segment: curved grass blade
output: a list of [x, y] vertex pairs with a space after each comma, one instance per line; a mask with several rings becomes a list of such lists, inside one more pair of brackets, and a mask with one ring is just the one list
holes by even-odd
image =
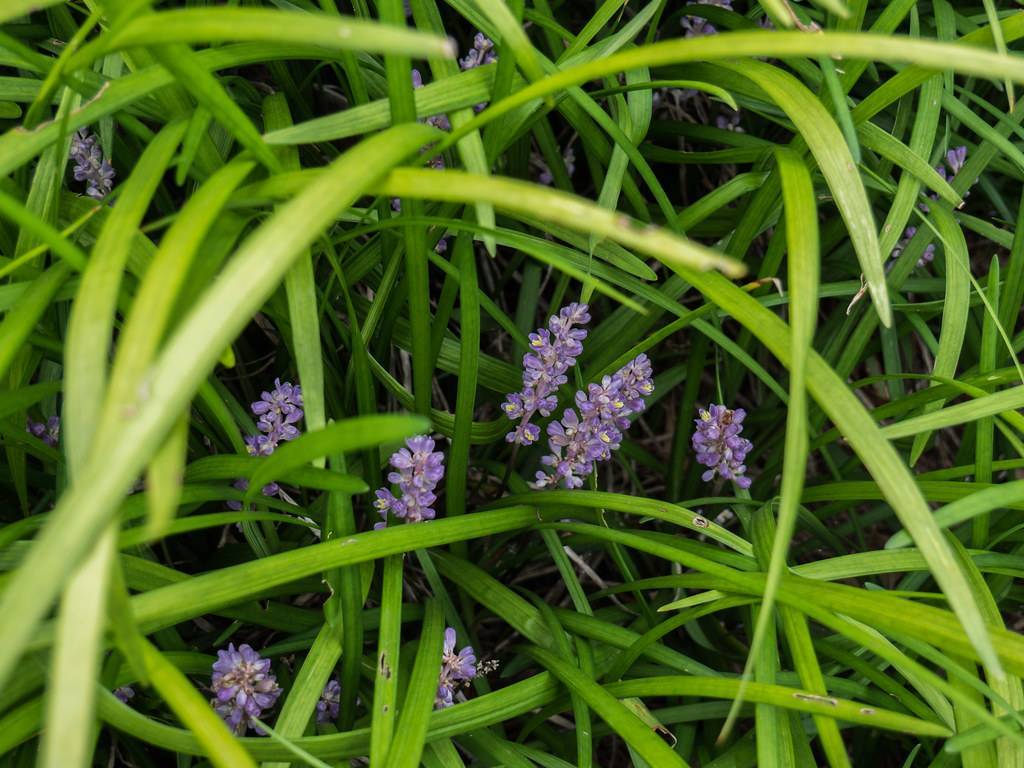
[[827, 182], [846, 225], [876, 310], [883, 325], [889, 327], [893, 322], [882, 256], [870, 204], [859, 176], [855, 172], [856, 164], [839, 128], [820, 102], [794, 77], [777, 68], [754, 61], [723, 63], [723, 67], [749, 78], [765, 91], [789, 116], [812, 153]]
[[[257, 768], [250, 755], [208, 703], [179, 669], [172, 664], [150, 642], [143, 640], [142, 646], [144, 658], [152, 685], [194, 737], [213, 765], [219, 768]], [[113, 698], [112, 694], [103, 691], [103, 695]]]
[[455, 58], [455, 49], [451, 40], [436, 35], [355, 18], [349, 18], [331, 14], [307, 12], [287, 12], [261, 8], [227, 7], [207, 7], [167, 10], [137, 16], [98, 40], [95, 47], [79, 55], [86, 61], [74, 61], [74, 65], [81, 66], [87, 63], [86, 53], [94, 57], [118, 49], [187, 43], [207, 43], [241, 41], [277, 43], [294, 43], [331, 50], [351, 50], [400, 54], [422, 58]]
[[[167, 166], [184, 133], [184, 123], [170, 123], [151, 141], [125, 184], [122, 198], [106, 221], [82, 279], [69, 317], [64, 366], [64, 444], [71, 480], [79, 477], [97, 441], [103, 399], [107, 386], [107, 360], [114, 327], [118, 292], [132, 241]], [[92, 761], [95, 690], [91, 684], [98, 674], [100, 647], [105, 620], [111, 561], [116, 550], [118, 523], [107, 525], [79, 569], [73, 573], [60, 605], [54, 654], [54, 674], [49, 683], [47, 722], [63, 726], [44, 729], [42, 749], [42, 766], [88, 766]]]
[[605, 688], [597, 684], [572, 665], [567, 664], [552, 652], [540, 648], [532, 647], [523, 651], [542, 665], [554, 676], [575, 692], [633, 749], [644, 759], [655, 766], [680, 766], [684, 768], [688, 765], [685, 760], [668, 746], [651, 728]]
[[745, 270], [740, 263], [692, 241], [686, 240], [657, 227], [645, 225], [623, 214], [604, 210], [581, 198], [535, 184], [501, 177], [482, 177], [458, 171], [441, 171], [410, 169], [400, 169], [389, 174], [379, 187], [381, 193], [389, 196], [412, 197], [456, 202], [489, 201], [498, 208], [524, 214], [542, 221], [551, 221], [577, 230], [594, 232], [641, 252], [658, 257], [674, 264], [685, 265], [695, 269], [719, 269], [732, 276], [741, 276]]
[[[778, 149], [776, 156], [782, 183], [787, 245], [787, 270], [790, 298], [790, 383], [778, 521], [768, 561], [765, 589], [741, 681], [747, 682], [761, 648], [775, 619], [774, 602], [795, 528], [804, 482], [808, 452], [807, 392], [806, 388], [807, 360], [812, 347], [818, 307], [817, 295], [820, 269], [819, 238], [816, 202], [811, 176], [803, 160], [789, 150]], [[742, 704], [745, 685], [741, 685], [719, 737], [720, 742], [728, 737]]]
[[305, 432], [296, 439], [283, 444], [253, 473], [247, 495], [249, 499], [257, 497], [262, 486], [319, 458], [334, 454], [358, 451], [371, 446], [398, 442], [404, 438], [428, 431], [431, 423], [423, 417], [397, 414], [385, 414], [372, 416], [363, 416], [332, 423], [320, 430]]
[[[303, 395], [303, 410], [307, 429], [313, 431], [323, 428], [326, 423], [323, 359], [312, 254], [308, 252], [302, 255], [285, 276], [285, 286], [292, 340], [292, 347]], [[291, 126], [292, 120], [284, 94], [278, 93], [264, 99], [265, 129], [271, 130]], [[298, 152], [292, 147], [284, 147], [279, 150], [283, 167], [287, 170], [297, 170], [301, 167]], [[318, 459], [315, 465], [322, 467], [324, 462]]]
[[433, 598], [424, 604], [424, 618], [419, 634], [419, 646], [403, 702], [395, 739], [390, 748], [388, 765], [398, 768], [415, 768], [419, 765], [428, 731], [430, 714], [433, 710], [438, 684], [438, 660], [442, 654], [442, 637], [445, 628], [440, 604]]

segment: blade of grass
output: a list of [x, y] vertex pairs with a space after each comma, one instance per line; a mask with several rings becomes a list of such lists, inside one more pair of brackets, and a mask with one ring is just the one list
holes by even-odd
[[[107, 364], [119, 287], [132, 238], [144, 216], [158, 184], [184, 132], [184, 124], [173, 123], [163, 129], [145, 151], [124, 186], [125, 197], [107, 219], [82, 279], [70, 314], [65, 361], [64, 442], [70, 476], [74, 481], [81, 473], [97, 443], [96, 437], [107, 380]], [[99, 651], [105, 620], [111, 559], [116, 549], [118, 524], [108, 525], [91, 548], [86, 542], [87, 558], [72, 575], [59, 609], [54, 657], [54, 676], [50, 679], [47, 713], [48, 723], [61, 723], [63, 728], [43, 730], [42, 765], [88, 766], [92, 761], [95, 690], [91, 683], [98, 675]]]
[[159, 46], [170, 44], [242, 41], [277, 43], [295, 43], [327, 49], [402, 54], [419, 58], [455, 58], [455, 49], [450, 39], [414, 30], [397, 28], [371, 21], [314, 12], [285, 12], [262, 8], [224, 7], [174, 9], [139, 15], [126, 23], [116, 26], [73, 62], [77, 66], [85, 66], [91, 58], [117, 49]]
[[383, 414], [375, 416], [363, 416], [332, 423], [320, 430], [305, 432], [296, 439], [283, 444], [256, 469], [252, 476], [247, 497], [254, 498], [258, 495], [262, 486], [306, 464], [328, 455], [357, 451], [371, 446], [398, 442], [402, 439], [429, 430], [430, 422], [422, 417], [397, 414]]
[[[774, 621], [774, 602], [795, 528], [805, 478], [808, 449], [807, 391], [806, 387], [807, 361], [812, 346], [816, 322], [818, 302], [817, 294], [820, 268], [819, 239], [814, 191], [809, 171], [801, 159], [789, 150], [779, 149], [776, 154], [783, 190], [788, 259], [787, 263], [790, 300], [790, 382], [778, 523], [768, 559], [765, 591], [741, 680], [745, 683], [749, 677], [761, 648]], [[719, 737], [721, 743], [728, 737], [742, 704], [745, 686], [741, 685]]]
[[675, 752], [638, 717], [605, 688], [598, 685], [573, 666], [565, 664], [554, 652], [531, 646], [524, 651], [568, 687], [581, 696], [594, 711], [628, 744], [644, 759], [656, 766], [687, 766], [686, 761]]
[[660, 254], [661, 258], [698, 269], [720, 269], [732, 276], [743, 275], [742, 265], [692, 241], [685, 240], [659, 228], [646, 226], [620, 213], [606, 211], [580, 198], [530, 183], [499, 177], [480, 177], [457, 171], [435, 171], [403, 169], [391, 173], [379, 188], [382, 194], [458, 202], [485, 200], [502, 209], [527, 215], [542, 221], [551, 221], [578, 230], [595, 232], [641, 252], [651, 255]]
[[[293, 352], [302, 388], [304, 417], [307, 429], [313, 431], [323, 428], [326, 422], [323, 361], [312, 253], [303, 253], [285, 276], [285, 286], [291, 330]], [[277, 93], [265, 99], [263, 105], [265, 122], [264, 127], [267, 131], [286, 128], [293, 123], [284, 93]], [[300, 166], [298, 151], [292, 147], [283, 147], [278, 150], [284, 170], [298, 170]], [[323, 459], [316, 459], [314, 465], [320, 467], [324, 466]]]
[[381, 619], [378, 634], [378, 647], [374, 674], [369, 753], [371, 764], [389, 764], [395, 730], [399, 677], [403, 574], [403, 555], [391, 555], [384, 560], [381, 581]]
[[419, 635], [419, 646], [402, 705], [401, 715], [397, 725], [397, 734], [389, 750], [389, 765], [395, 768], [415, 768], [419, 765], [428, 731], [430, 714], [433, 710], [438, 686], [438, 661], [442, 654], [442, 636], [445, 630], [444, 619], [440, 605], [435, 599], [428, 599], [424, 605], [424, 616]]
[[[154, 687], [194, 737], [213, 765], [219, 768], [257, 768], [253, 759], [191, 682], [149, 642], [144, 642], [142, 646], [150, 678]], [[113, 696], [103, 691], [104, 696]]]
[[[277, 732], [286, 739], [302, 736], [315, 710], [321, 694], [333, 671], [342, 651], [334, 628], [325, 622], [319, 631], [288, 692], [275, 723]], [[288, 768], [290, 763], [266, 763], [262, 768]]]

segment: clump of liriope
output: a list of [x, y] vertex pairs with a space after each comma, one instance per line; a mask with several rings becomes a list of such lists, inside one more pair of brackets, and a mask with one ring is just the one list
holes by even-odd
[[[257, 417], [258, 434], [244, 437], [247, 451], [250, 456], [270, 456], [282, 442], [293, 440], [301, 434], [297, 426], [304, 414], [301, 387], [287, 382], [282, 383], [278, 377], [272, 390], [262, 392], [260, 400], [251, 403], [251, 413]], [[277, 483], [272, 482], [263, 486], [261, 491], [264, 496], [276, 496], [281, 494], [281, 488]], [[233, 486], [240, 491], [248, 490], [249, 481], [243, 478], [236, 481]], [[227, 505], [233, 509], [241, 509], [240, 502], [230, 501]]]
[[[537, 471], [534, 486], [540, 488], [561, 484], [568, 488], [581, 488], [584, 478], [594, 472], [597, 462], [611, 459], [611, 452], [619, 448], [623, 431], [629, 428], [630, 417], [644, 411], [646, 397], [654, 391], [650, 361], [642, 353], [613, 374], [575, 394], [576, 409], [566, 408], [561, 419], [551, 422], [547, 427], [551, 452], [541, 460], [550, 469]], [[508, 418], [520, 421], [506, 437], [507, 442], [530, 446], [540, 438], [540, 428], [531, 422], [535, 415], [548, 416], [557, 406], [557, 389], [568, 381], [566, 374], [582, 351], [587, 332], [578, 326], [589, 322], [588, 305], [572, 303], [549, 319], [548, 327], [539, 329], [529, 336], [532, 351], [523, 357], [523, 387], [521, 391], [509, 394], [503, 408]]]

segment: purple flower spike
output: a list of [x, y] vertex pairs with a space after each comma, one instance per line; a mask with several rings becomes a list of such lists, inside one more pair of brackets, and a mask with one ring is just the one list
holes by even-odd
[[582, 342], [587, 336], [586, 329], [574, 327], [590, 321], [587, 304], [572, 303], [550, 318], [547, 328], [539, 329], [529, 336], [531, 351], [523, 357], [523, 390], [510, 394], [502, 407], [508, 417], [520, 423], [505, 436], [508, 442], [526, 446], [536, 442], [540, 436], [540, 429], [529, 422], [537, 412], [547, 417], [557, 405], [555, 393], [560, 386], [567, 382], [566, 371], [575, 364], [577, 358], [582, 352]]
[[[684, 37], [690, 38], [717, 34], [718, 30], [704, 17], [687, 15], [681, 18], [680, 22], [684, 32]], [[732, 10], [731, 0], [698, 0], [698, 4], [703, 5], [712, 5]]]
[[280, 379], [275, 379], [275, 387], [269, 392], [262, 392], [260, 400], [251, 404], [252, 413], [258, 417], [257, 427], [275, 442], [294, 439], [299, 432], [293, 425], [302, 419], [304, 414], [302, 410], [303, 400], [300, 386], [286, 382], [282, 384]]
[[[237, 650], [232, 643], [227, 649], [218, 651], [218, 660], [213, 664], [212, 689], [215, 695], [210, 703], [236, 735], [244, 735], [253, 718], [259, 718], [264, 711], [273, 707], [282, 692], [270, 670], [271, 660], [264, 659], [247, 644], [240, 645]], [[253, 725], [254, 730], [260, 733], [259, 728]]]
[[[474, 44], [467, 54], [465, 58], [459, 60], [460, 69], [464, 71], [483, 65], [491, 64], [497, 61], [497, 55], [493, 52], [494, 42], [478, 31], [474, 37]], [[486, 108], [487, 101], [474, 105], [474, 111], [479, 112]]]
[[336, 721], [339, 715], [340, 703], [340, 685], [337, 680], [333, 679], [326, 684], [316, 706], [316, 718], [318, 723], [323, 723]]
[[60, 426], [60, 418], [55, 415], [49, 417], [45, 423], [39, 422], [35, 422], [28, 418], [26, 424], [26, 431], [43, 441], [48, 446], [56, 448], [59, 442]]
[[441, 709], [451, 706], [454, 702], [454, 694], [460, 688], [468, 686], [469, 682], [477, 676], [477, 661], [474, 649], [470, 646], [465, 646], [456, 653], [455, 648], [457, 638], [455, 628], [448, 627], [445, 632], [437, 695], [435, 699], [435, 709]]
[[946, 154], [946, 161], [954, 177], [959, 172], [966, 162], [967, 150], [967, 146], [960, 146], [950, 150]]
[[[907, 246], [912, 238], [916, 235], [917, 231], [916, 227], [910, 226], [905, 229], [904, 236], [899, 242], [892, 252], [891, 259], [896, 259], [903, 251]], [[919, 268], [923, 268], [934, 259], [935, 249], [935, 245], [931, 243], [926, 246], [926, 248], [916, 263]]]
[[113, 690], [114, 696], [120, 701], [126, 705], [129, 701], [129, 700], [135, 697], [135, 692], [133, 688], [129, 686], [121, 686]]
[[478, 31], [474, 37], [474, 41], [473, 48], [469, 50], [465, 58], [459, 60], [459, 65], [462, 70], [468, 70], [483, 65], [493, 63], [497, 61], [497, 56], [493, 51], [494, 45], [493, 41]]
[[433, 519], [436, 513], [432, 506], [436, 500], [434, 490], [445, 474], [443, 453], [434, 451], [435, 443], [429, 436], [423, 435], [410, 438], [406, 442], [406, 447], [399, 450], [390, 457], [389, 463], [393, 470], [388, 475], [388, 481], [399, 486], [401, 495], [397, 497], [387, 488], [377, 489], [375, 506], [384, 520], [374, 528], [385, 527], [389, 511], [395, 517], [410, 523]]
[[[531, 166], [536, 176], [537, 181], [542, 184], [548, 186], [552, 186], [555, 176], [539, 152], [531, 152]], [[571, 179], [574, 174], [575, 170], [575, 153], [572, 146], [567, 146], [562, 154], [563, 162], [566, 168], [567, 174]]]
[[750, 487], [752, 480], [744, 475], [748, 468], [743, 463], [752, 446], [750, 441], [740, 436], [746, 413], [743, 409], [729, 409], [722, 405], [711, 405], [708, 410], [699, 410], [700, 419], [695, 420], [696, 429], [692, 437], [692, 444], [699, 463], [710, 468], [702, 474], [702, 479], [707, 482], [712, 480], [716, 474], [726, 479], [733, 480], [739, 488], [745, 489]]
[[[446, 115], [438, 114], [427, 118], [425, 122], [430, 125], [444, 131], [451, 131], [450, 121]], [[424, 84], [421, 73], [416, 69], [412, 69], [412, 81], [414, 89], [422, 88]], [[441, 166], [443, 169], [443, 161]]]
[[[282, 383], [278, 377], [275, 381], [275, 386], [270, 392], [262, 391], [260, 400], [251, 403], [251, 411], [257, 418], [257, 426], [262, 434], [245, 436], [246, 451], [250, 456], [261, 457], [272, 455], [280, 443], [296, 439], [301, 433], [296, 424], [304, 417], [301, 386], [286, 382]], [[264, 496], [277, 496], [282, 491], [277, 484], [272, 482], [261, 489]], [[243, 491], [248, 489], [248, 480], [240, 479], [233, 484], [235, 488]], [[238, 501], [230, 501], [226, 503], [230, 509], [239, 510], [243, 507]]]
[[[935, 167], [936, 171], [944, 181], [952, 182], [965, 165], [967, 157], [967, 147], [962, 145], [947, 151], [944, 157], [945, 165], [941, 163]], [[930, 211], [930, 206], [926, 203], [919, 203], [919, 208], [926, 213]], [[939, 201], [939, 196], [935, 193], [931, 193], [927, 197], [934, 201]], [[966, 198], [969, 194], [969, 190], [964, 192], [963, 197]], [[921, 261], [918, 266], [922, 266]]]
[[640, 413], [646, 408], [646, 399], [654, 390], [651, 364], [646, 355], [641, 354], [624, 366], [612, 376], [604, 376], [600, 383], [590, 383], [585, 391], [578, 391], [575, 397], [576, 409], [566, 409], [561, 420], [550, 423], [547, 429], [551, 452], [540, 460], [551, 470], [537, 472], [534, 487], [541, 488], [560, 484], [569, 489], [582, 487], [584, 478], [594, 473], [596, 462], [610, 460], [612, 451], [619, 449], [622, 433], [630, 427], [630, 416]]
[[88, 132], [85, 128], [80, 128], [73, 136], [68, 157], [74, 162], [73, 173], [76, 181], [84, 181], [87, 185], [86, 194], [96, 199], [102, 199], [111, 191], [116, 173], [110, 163], [103, 157], [102, 150], [96, 137]]

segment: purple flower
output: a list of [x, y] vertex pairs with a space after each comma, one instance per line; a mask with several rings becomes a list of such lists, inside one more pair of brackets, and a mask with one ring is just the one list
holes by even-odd
[[331, 722], [337, 720], [339, 714], [340, 702], [340, 685], [337, 680], [333, 679], [328, 681], [316, 705], [316, 719], [318, 723], [322, 723]]
[[[247, 644], [243, 644], [236, 649], [232, 643], [227, 649], [218, 651], [218, 660], [213, 664], [212, 687], [216, 698], [211, 699], [211, 704], [236, 735], [244, 735], [251, 722], [251, 718], [259, 718], [264, 711], [274, 706], [281, 693], [275, 677], [270, 671], [271, 660], [264, 659]], [[253, 726], [257, 733], [261, 733], [257, 727]]]
[[550, 470], [537, 472], [534, 487], [541, 488], [560, 484], [569, 489], [582, 487], [584, 478], [594, 473], [596, 462], [610, 460], [612, 451], [619, 449], [623, 433], [630, 425], [629, 417], [642, 412], [646, 406], [646, 399], [654, 390], [651, 364], [646, 355], [641, 354], [624, 366], [612, 376], [604, 376], [600, 382], [588, 384], [586, 391], [578, 391], [575, 397], [576, 409], [566, 409], [561, 420], [550, 423], [547, 428], [551, 453], [540, 459]]
[[121, 686], [114, 689], [113, 694], [118, 700], [125, 704], [136, 695], [134, 689], [129, 686]]
[[710, 405], [708, 410], [700, 409], [699, 418], [695, 420], [696, 429], [692, 437], [692, 445], [699, 463], [710, 468], [702, 474], [703, 481], [711, 481], [717, 473], [723, 478], [733, 480], [739, 488], [745, 489], [750, 487], [752, 480], [744, 475], [748, 468], [743, 463], [753, 444], [740, 436], [746, 414], [743, 409], [729, 409], [722, 405]]
[[550, 318], [547, 329], [539, 329], [528, 337], [532, 351], [523, 356], [523, 389], [519, 392], [511, 393], [502, 407], [508, 417], [513, 420], [519, 419], [519, 424], [505, 436], [508, 442], [526, 445], [536, 442], [541, 434], [539, 428], [529, 422], [538, 411], [543, 416], [548, 416], [558, 404], [555, 393], [560, 386], [567, 382], [566, 371], [576, 362], [576, 358], [582, 353], [582, 343], [587, 334], [585, 329], [573, 327], [590, 321], [587, 304], [572, 303]]
[[261, 400], [251, 403], [251, 412], [258, 418], [257, 427], [276, 443], [293, 439], [300, 433], [293, 425], [303, 418], [303, 400], [300, 386], [286, 382], [282, 384], [279, 378], [275, 380], [275, 387], [269, 392], [261, 392]]
[[468, 686], [469, 681], [477, 676], [477, 662], [474, 650], [471, 646], [465, 646], [456, 653], [456, 632], [454, 628], [448, 627], [445, 632], [437, 695], [435, 699], [435, 709], [441, 709], [451, 706], [454, 702], [454, 693], [458, 688]]
[[[967, 147], [962, 145], [948, 150], [944, 157], [945, 162], [949, 170], [941, 162], [935, 169], [942, 179], [951, 182], [955, 178], [965, 165], [967, 156]], [[926, 203], [919, 203], [919, 208], [926, 213], [930, 211], [930, 206]], [[937, 193], [930, 193], [927, 198], [936, 201], [940, 200]], [[965, 191], [963, 197], [967, 197], [970, 191]], [[920, 261], [918, 266], [923, 266]]]
[[468, 70], [483, 65], [493, 63], [497, 61], [497, 56], [493, 51], [494, 45], [493, 41], [478, 31], [474, 37], [473, 47], [470, 49], [465, 57], [459, 60], [459, 65], [462, 70]]
[[946, 162], [953, 176], [959, 173], [966, 162], [967, 150], [967, 146], [959, 146], [946, 152]]
[[[916, 227], [910, 226], [904, 230], [904, 236], [893, 250], [891, 254], [891, 259], [897, 259], [907, 246], [912, 238], [916, 235], [917, 231]], [[916, 263], [919, 268], [923, 268], [934, 259], [935, 249], [935, 245], [930, 243], [926, 247], [923, 253]]]
[[[464, 71], [483, 65], [497, 62], [497, 55], [493, 52], [494, 42], [478, 31], [474, 37], [474, 43], [465, 58], [459, 60], [460, 68]], [[474, 111], [479, 112], [486, 108], [488, 102], [482, 102], [474, 105]]]
[[744, 132], [740, 125], [741, 113], [726, 107], [721, 107], [722, 114], [717, 115], [715, 119], [715, 124], [717, 128], [740, 133]]
[[[553, 174], [549, 167], [539, 152], [531, 152], [531, 165], [536, 174], [537, 181], [542, 184], [548, 186], [552, 185], [554, 180]], [[563, 152], [562, 157], [567, 173], [570, 178], [574, 175], [575, 167], [575, 154], [572, 147], [568, 146]]]
[[73, 168], [74, 178], [78, 181], [85, 181], [87, 185], [86, 194], [96, 199], [103, 199], [112, 189], [115, 172], [110, 163], [103, 157], [102, 150], [96, 137], [88, 132], [85, 128], [80, 128], [73, 136], [70, 148], [69, 157], [75, 164]]
[[[450, 131], [451, 127], [450, 122], [447, 116], [443, 114], [427, 117], [425, 122], [430, 125], [444, 131]], [[411, 74], [414, 89], [418, 89], [424, 86], [421, 74], [418, 69], [412, 69]], [[443, 160], [440, 160], [440, 167], [444, 168]], [[436, 160], [431, 161], [432, 167]]]
[[640, 354], [621, 369], [619, 374], [623, 380], [621, 394], [626, 404], [627, 409], [633, 413], [640, 413], [646, 408], [646, 398], [654, 392], [653, 375], [652, 366], [646, 354]]
[[432, 506], [436, 500], [434, 490], [444, 475], [444, 453], [434, 451], [435, 443], [428, 435], [410, 437], [406, 442], [406, 447], [398, 450], [390, 458], [389, 463], [393, 470], [388, 475], [388, 481], [398, 486], [401, 494], [398, 498], [387, 488], [377, 489], [375, 506], [384, 520], [374, 528], [383, 528], [386, 524], [388, 513], [407, 522], [416, 522], [433, 519], [436, 513]]
[[[278, 377], [272, 390], [262, 392], [259, 400], [251, 404], [251, 411], [257, 418], [257, 426], [262, 434], [244, 436], [246, 450], [250, 456], [263, 457], [273, 454], [280, 443], [292, 440], [302, 434], [296, 425], [304, 417], [301, 387], [287, 382], [282, 383]], [[282, 491], [276, 483], [270, 482], [261, 489], [264, 496], [276, 496]], [[248, 481], [240, 478], [233, 485], [236, 489], [244, 491], [248, 489]], [[234, 510], [241, 510], [242, 504], [236, 501], [228, 501], [227, 506]]]
[[26, 424], [26, 431], [41, 440], [50, 447], [56, 448], [59, 442], [60, 426], [60, 418], [55, 415], [49, 417], [45, 423], [39, 422], [35, 422], [28, 418]]
[[[277, 496], [281, 491], [280, 487], [276, 482], [272, 482], [265, 485], [261, 488], [262, 495], [269, 497]], [[249, 481], [244, 478], [240, 478], [231, 485], [236, 489], [243, 492], [247, 491], [249, 487]], [[227, 502], [230, 509], [239, 510], [243, 507], [240, 502], [231, 500]]]
[[[680, 21], [684, 31], [684, 37], [690, 38], [695, 37], [717, 34], [718, 30], [704, 17], [688, 15], [681, 18]], [[732, 10], [731, 0], [698, 0], [698, 4], [705, 5], [710, 5]]]

